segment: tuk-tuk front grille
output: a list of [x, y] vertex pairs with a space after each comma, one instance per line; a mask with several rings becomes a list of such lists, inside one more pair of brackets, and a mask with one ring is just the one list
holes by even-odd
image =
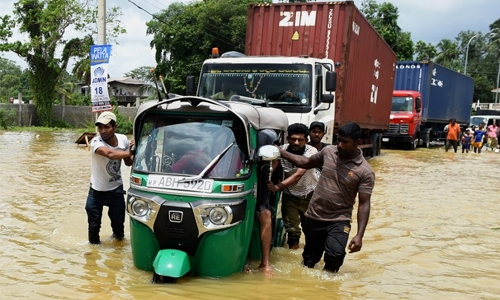
[[167, 227], [166, 229], [169, 234], [176, 235], [183, 235], [185, 234], [185, 230], [182, 228]]
[[191, 206], [188, 204], [180, 206], [172, 206], [164, 204], [159, 210], [154, 227], [155, 235], [159, 243], [161, 249], [176, 249], [181, 250], [191, 255], [195, 254], [198, 243], [198, 231], [194, 215]]

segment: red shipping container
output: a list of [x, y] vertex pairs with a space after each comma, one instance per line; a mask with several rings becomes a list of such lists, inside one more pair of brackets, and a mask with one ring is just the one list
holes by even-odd
[[245, 54], [253, 56], [306, 56], [320, 58], [330, 58], [336, 63], [337, 79], [337, 89], [335, 93], [335, 127], [347, 122], [357, 122], [363, 129], [379, 129], [383, 130], [388, 129], [397, 57], [394, 52], [351, 1], [322, 3], [316, 2], [302, 3], [256, 4], [249, 5]]

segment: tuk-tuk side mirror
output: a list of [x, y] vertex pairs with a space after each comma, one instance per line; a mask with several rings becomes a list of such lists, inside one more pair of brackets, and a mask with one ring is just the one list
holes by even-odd
[[189, 95], [194, 95], [195, 93], [195, 77], [193, 76], [187, 76], [186, 81], [186, 94]]
[[326, 73], [325, 86], [325, 90], [330, 92], [334, 92], [336, 89], [337, 73], [334, 71], [327, 71]]
[[261, 158], [262, 160], [266, 161], [270, 161], [278, 159], [280, 157], [280, 153], [279, 149], [275, 146], [271, 145], [267, 145], [260, 147], [258, 150], [257, 156]]

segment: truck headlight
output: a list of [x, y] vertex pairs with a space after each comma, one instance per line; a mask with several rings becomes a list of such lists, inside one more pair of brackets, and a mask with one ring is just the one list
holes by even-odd
[[143, 200], [139, 199], [134, 199], [134, 200], [131, 204], [131, 208], [132, 212], [135, 216], [142, 217], [148, 214], [150, 210], [150, 208], [147, 202]]
[[228, 214], [224, 207], [215, 207], [210, 210], [209, 215], [210, 222], [216, 225], [223, 225], [226, 221], [228, 217]]

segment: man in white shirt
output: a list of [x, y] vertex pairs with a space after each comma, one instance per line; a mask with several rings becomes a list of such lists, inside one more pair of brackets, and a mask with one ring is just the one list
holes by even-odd
[[123, 183], [121, 175], [121, 161], [123, 160], [127, 166], [132, 165], [133, 157], [132, 147], [135, 141], [129, 141], [125, 135], [116, 133], [117, 126], [116, 117], [112, 112], [103, 112], [99, 117], [95, 124], [98, 128], [98, 134], [92, 140], [90, 144], [91, 150], [91, 173], [90, 188], [88, 194], [85, 208], [88, 216], [88, 236], [90, 244], [100, 244], [100, 238], [99, 233], [101, 225], [103, 206], [108, 206], [109, 210], [108, 215], [111, 221], [111, 225], [113, 232], [113, 237], [118, 240], [122, 240], [124, 236], [125, 207]]

